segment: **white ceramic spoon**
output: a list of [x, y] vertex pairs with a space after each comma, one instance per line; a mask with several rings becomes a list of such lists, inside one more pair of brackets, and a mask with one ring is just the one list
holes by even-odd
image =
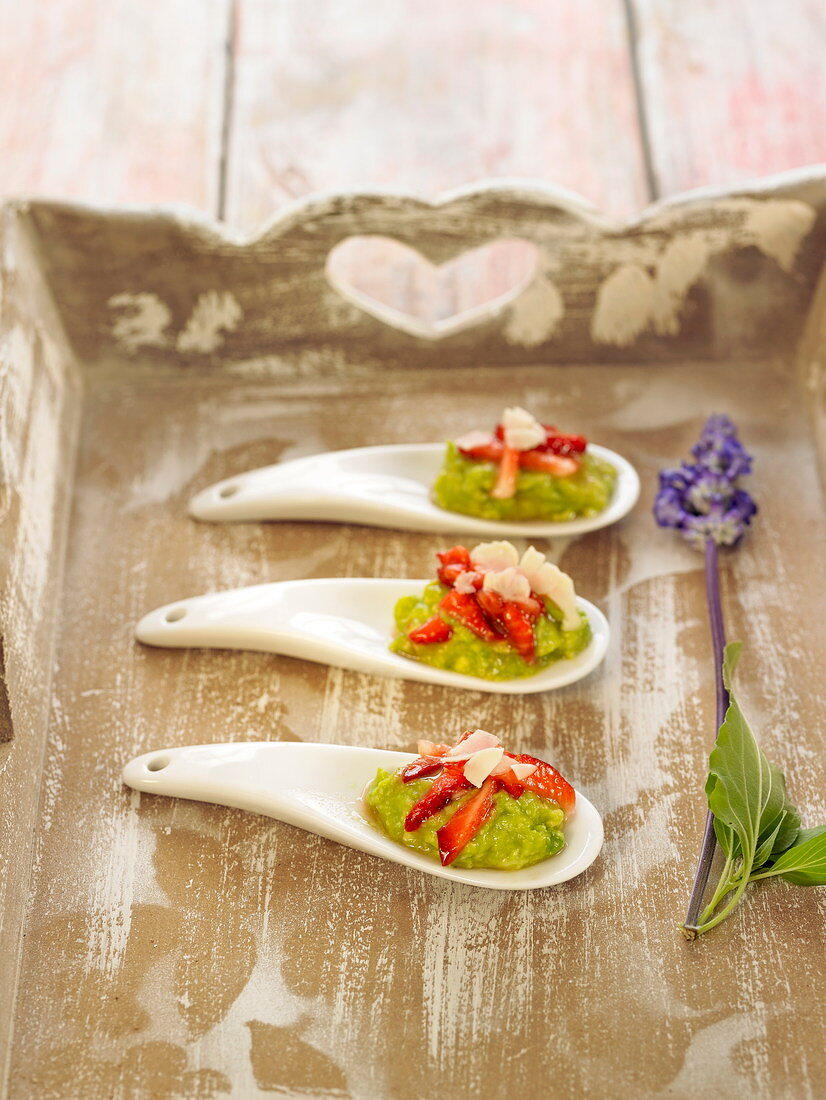
[[531, 867], [516, 871], [443, 867], [436, 861], [394, 842], [367, 821], [361, 805], [362, 793], [379, 768], [393, 771], [415, 759], [414, 754], [338, 745], [301, 743], [244, 742], [165, 749], [145, 754], [129, 762], [123, 770], [123, 782], [141, 792], [184, 798], [238, 808], [269, 816], [345, 845], [442, 878], [494, 889], [534, 889], [561, 883], [581, 873], [594, 861], [603, 843], [603, 825], [599, 814], [590, 802], [577, 791], [576, 809], [565, 825], [566, 846], [559, 854]]
[[393, 609], [399, 597], [421, 594], [427, 580], [361, 579], [341, 578], [290, 581], [264, 584], [190, 598], [154, 610], [142, 618], [135, 629], [138, 641], [155, 646], [261, 650], [368, 673], [499, 694], [527, 694], [551, 690], [577, 681], [593, 670], [604, 659], [609, 639], [608, 623], [600, 611], [589, 602], [578, 597], [578, 607], [588, 615], [593, 637], [586, 648], [573, 658], [559, 660], [530, 677], [505, 681], [492, 681], [440, 669], [391, 652], [388, 648], [393, 626]]
[[619, 474], [615, 491], [607, 508], [596, 516], [560, 522], [514, 522], [492, 521], [445, 511], [430, 501], [430, 489], [442, 464], [445, 448], [443, 442], [367, 447], [312, 456], [249, 471], [217, 483], [194, 496], [188, 508], [194, 518], [206, 521], [315, 520], [364, 524], [377, 527], [480, 536], [566, 537], [585, 533], [616, 523], [634, 507], [640, 492], [639, 476], [627, 460], [605, 447], [589, 444], [590, 452], [613, 463]]

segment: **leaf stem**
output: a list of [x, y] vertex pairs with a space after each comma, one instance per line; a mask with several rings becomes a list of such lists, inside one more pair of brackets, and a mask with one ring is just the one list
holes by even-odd
[[744, 876], [734, 887], [734, 892], [731, 898], [724, 908], [712, 918], [704, 921], [698, 926], [692, 929], [697, 935], [702, 934], [720, 924], [727, 918], [737, 905], [741, 896], [749, 882], [748, 876]]
[[[713, 539], [709, 538], [705, 546], [705, 568], [706, 590], [715, 666], [717, 671], [716, 692], [716, 724], [717, 730], [723, 724], [729, 701], [729, 695], [723, 679], [723, 659], [726, 641], [719, 581], [718, 548]], [[697, 932], [701, 915], [703, 898], [707, 887], [716, 846], [713, 814], [709, 811], [706, 817], [701, 849], [684, 925], [685, 930]]]
[[734, 864], [734, 860], [728, 856], [720, 876], [717, 887], [711, 900], [704, 910], [700, 919], [700, 923], [706, 921], [725, 895], [733, 889], [737, 883], [737, 876], [732, 877], [732, 872]]

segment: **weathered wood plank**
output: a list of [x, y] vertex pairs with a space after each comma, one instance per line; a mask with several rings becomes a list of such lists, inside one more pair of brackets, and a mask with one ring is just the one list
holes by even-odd
[[629, 213], [647, 199], [637, 126], [636, 103], [621, 0], [549, 0], [474, 2], [411, 5], [395, 0], [377, 5], [366, 0], [332, 0], [310, 4], [300, 1], [240, 0], [228, 183], [228, 220], [248, 227], [272, 216], [285, 202], [317, 190], [387, 184], [432, 197], [446, 189], [495, 175], [534, 177], [574, 189], [610, 213]]
[[753, 177], [826, 160], [826, 8], [820, 0], [729, 0], [725, 3], [709, 0], [630, 0], [635, 14], [638, 59], [654, 176], [660, 195], [704, 185], [730, 185]]
[[[699, 558], [649, 518], [655, 470], [685, 452], [711, 403], [734, 414], [757, 455], [763, 513], [746, 546], [726, 562], [725, 587], [731, 634], [747, 640], [743, 698], [771, 756], [785, 766], [796, 801], [822, 820], [822, 736], [815, 693], [824, 618], [804, 614], [823, 580], [814, 514], [811, 542], [798, 539], [798, 521], [818, 494], [801, 402], [790, 391], [791, 365], [772, 362], [516, 368], [385, 369], [337, 382], [312, 374], [322, 362], [303, 352], [300, 378], [264, 385], [189, 375], [147, 385], [122, 381], [90, 393], [78, 481], [54, 711], [62, 722], [48, 759], [37, 879], [19, 1007], [12, 1098], [123, 1097], [141, 1089], [161, 1095], [298, 1095], [416, 1100], [424, 1096], [540, 1095], [550, 1079], [560, 1100], [610, 1091], [611, 1097], [688, 1096], [699, 1083], [733, 1095], [792, 1098], [818, 1095], [824, 1072], [823, 1020], [817, 1017], [823, 919], [817, 892], [767, 887], [719, 934], [691, 948], [677, 933], [702, 823], [702, 786], [715, 703]], [[583, 683], [548, 695], [509, 699], [364, 676], [264, 654], [153, 650], [135, 645], [130, 626], [147, 607], [212, 588], [310, 575], [423, 575], [439, 538], [329, 524], [198, 525], [184, 514], [189, 492], [231, 472], [312, 449], [420, 438], [423, 394], [434, 439], [453, 431], [457, 407], [471, 425], [494, 419], [506, 388], [514, 400], [556, 413], [633, 459], [644, 477], [644, 501], [623, 524], [555, 549], [585, 595], [605, 606], [615, 631], [607, 665]], [[264, 737], [408, 748], [417, 736], [437, 737], [470, 722], [510, 734], [519, 748], [541, 750], [574, 778], [606, 814], [607, 844], [597, 865], [562, 888], [511, 897], [438, 882], [250, 814], [134, 794], [119, 786], [119, 766], [132, 754], [166, 745]], [[795, 615], [779, 615], [778, 592]]]
[[186, 202], [215, 213], [218, 195], [229, 0], [169, 0], [161, 5], [137, 5], [126, 0], [72, 0], [59, 4], [0, 0], [0, 71], [3, 75], [3, 94], [0, 100], [0, 194], [41, 194], [64, 195], [105, 202]]
[[3, 722], [0, 737], [0, 1094], [4, 1094], [10, 1053], [16, 987], [38, 825], [42, 774], [51, 707], [50, 694], [66, 531], [73, 486], [65, 472], [73, 468], [80, 421], [80, 379], [31, 254], [30, 244], [9, 210], [0, 216], [0, 628]]

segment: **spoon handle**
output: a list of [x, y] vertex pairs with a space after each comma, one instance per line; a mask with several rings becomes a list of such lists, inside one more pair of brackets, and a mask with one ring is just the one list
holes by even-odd
[[353, 828], [354, 807], [364, 787], [378, 767], [395, 768], [414, 759], [410, 754], [339, 745], [285, 742], [238, 742], [160, 749], [132, 759], [122, 770], [123, 783], [137, 791], [223, 805], [262, 814], [347, 843]]
[[322, 455], [300, 459], [247, 471], [209, 486], [194, 496], [189, 505], [190, 516], [203, 521], [214, 522], [318, 518], [330, 491], [324, 492], [332, 471], [325, 469], [330, 457]]
[[395, 661], [388, 649], [395, 602], [402, 596], [421, 591], [427, 581], [362, 578], [327, 578], [272, 583], [198, 596], [158, 608], [140, 619], [135, 634], [142, 643], [165, 647], [200, 647], [265, 651], [333, 665], [358, 671], [390, 674]]
[[307, 757], [302, 768], [301, 751], [317, 747], [290, 743], [262, 742], [258, 743], [236, 743], [178, 747], [154, 751], [131, 760], [123, 769], [123, 782], [138, 791], [213, 803], [281, 817], [286, 805], [283, 795], [296, 782], [297, 772], [305, 777], [311, 762]]

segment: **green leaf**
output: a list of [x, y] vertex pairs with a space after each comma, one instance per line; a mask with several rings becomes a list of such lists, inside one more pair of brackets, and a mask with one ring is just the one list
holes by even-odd
[[722, 672], [724, 684], [728, 692], [732, 693], [732, 688], [733, 674], [739, 662], [742, 649], [742, 643], [738, 641], [729, 643], [725, 646]]
[[733, 830], [727, 825], [715, 817], [714, 820], [714, 830], [718, 842], [725, 855], [733, 859], [739, 858], [740, 852], [739, 842]]
[[[771, 776], [771, 792], [762, 815], [758, 840], [758, 851], [755, 855], [754, 866], [759, 866], [782, 852], [796, 841], [800, 826], [800, 817], [794, 806], [789, 802], [785, 789], [785, 777], [781, 770], [769, 762], [768, 766]], [[765, 842], [770, 835], [774, 837], [773, 843], [768, 847]]]
[[708, 804], [715, 817], [737, 834], [747, 875], [751, 869], [756, 849], [761, 845], [761, 835], [772, 832], [785, 803], [782, 775], [777, 769], [772, 769], [759, 747], [732, 691], [732, 676], [740, 655], [741, 643], [732, 643], [726, 647], [723, 670], [724, 679], [730, 694], [730, 702], [710, 758], [710, 774], [707, 788]]
[[826, 825], [813, 829], [802, 830], [800, 834], [801, 840], [796, 844], [782, 853], [770, 869], [757, 877], [761, 878], [779, 875], [791, 882], [802, 886], [826, 885]]
[[765, 864], [770, 857], [775, 845], [776, 840], [783, 823], [783, 814], [777, 820], [774, 830], [766, 835], [765, 839], [761, 840], [756, 850], [752, 864], [753, 868], [758, 868]]
[[820, 826], [803, 829], [800, 829], [797, 839], [797, 843], [801, 844], [815, 837], [820, 836], [826, 831], [826, 825]]

